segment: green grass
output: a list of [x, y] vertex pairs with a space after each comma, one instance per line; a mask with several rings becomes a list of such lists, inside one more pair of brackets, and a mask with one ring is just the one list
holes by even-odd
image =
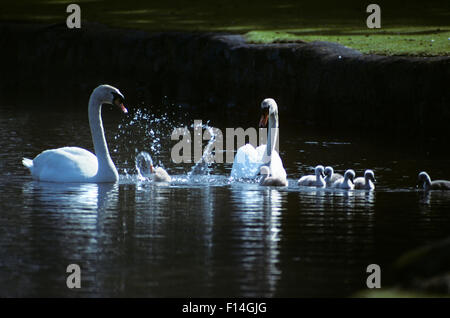
[[98, 22], [115, 27], [137, 29], [148, 31], [175, 31], [228, 32], [243, 34], [249, 42], [260, 43], [295, 41], [332, 41], [357, 49], [365, 53], [373, 53], [391, 55], [417, 55], [421, 56], [440, 55], [450, 55], [450, 7], [447, 0], [428, 0], [426, 6], [421, 0], [410, 0], [406, 7], [402, 1], [388, 0], [378, 0], [382, 12], [381, 21], [383, 27], [379, 30], [369, 30], [365, 25], [366, 16], [365, 7], [368, 3], [355, 0], [334, 1], [330, 0], [312, 1], [290, 0], [168, 0], [161, 1], [130, 0], [19, 0], [1, 3], [0, 21], [34, 22], [41, 23], [64, 23], [67, 16], [66, 8], [69, 3], [78, 3], [81, 8], [82, 21]]
[[380, 289], [374, 289], [362, 291], [352, 295], [352, 297], [361, 298], [448, 298], [449, 296], [447, 295], [433, 294], [414, 291], [405, 290], [397, 288], [382, 288]]
[[423, 56], [436, 56], [449, 55], [450, 51], [450, 28], [446, 27], [402, 27], [398, 28], [387, 28], [375, 30], [366, 30], [351, 28], [344, 28], [329, 30], [317, 29], [279, 30], [257, 31], [250, 31], [245, 34], [246, 42], [255, 43], [285, 43], [301, 41], [309, 42], [314, 41], [323, 41], [336, 42], [348, 47], [356, 49], [367, 54], [396, 55]]

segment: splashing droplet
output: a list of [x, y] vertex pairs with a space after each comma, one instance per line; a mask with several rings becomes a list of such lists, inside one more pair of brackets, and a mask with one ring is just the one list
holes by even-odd
[[216, 139], [216, 135], [214, 132], [214, 128], [207, 125], [202, 125], [202, 128], [206, 129], [211, 137], [210, 138], [205, 148], [201, 159], [196, 163], [188, 174], [189, 177], [196, 175], [210, 175], [212, 168], [212, 164], [214, 161], [213, 146]]
[[151, 157], [149, 153], [142, 151], [136, 156], [135, 160], [135, 164], [136, 170], [138, 174], [138, 178], [144, 180], [150, 178], [151, 174], [151, 166], [153, 166], [153, 162]]

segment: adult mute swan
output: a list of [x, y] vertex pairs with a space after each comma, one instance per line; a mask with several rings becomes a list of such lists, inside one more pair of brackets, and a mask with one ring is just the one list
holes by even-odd
[[364, 177], [359, 177], [354, 180], [354, 189], [360, 189], [371, 190], [375, 189], [374, 181], [375, 182], [376, 182], [373, 170], [367, 169], [364, 174]]
[[424, 190], [428, 191], [429, 190], [450, 190], [450, 181], [444, 180], [437, 180], [431, 181], [431, 179], [429, 175], [425, 172], [420, 172], [418, 176], [418, 180], [417, 184], [422, 186]]
[[353, 182], [355, 175], [355, 174], [354, 170], [350, 169], [345, 172], [344, 177], [338, 180], [333, 184], [333, 188], [347, 189], [348, 190], [354, 189], [354, 185]]
[[77, 147], [65, 147], [56, 149], [46, 150], [41, 153], [32, 160], [23, 157], [22, 164], [29, 169], [34, 179], [42, 181], [57, 182], [87, 182], [91, 183], [110, 182], [116, 182], [118, 179], [118, 172], [110, 156], [107, 144], [105, 139], [101, 116], [101, 108], [102, 104], [111, 104], [120, 108], [123, 113], [127, 113], [127, 109], [123, 105], [124, 97], [118, 89], [108, 85], [99, 85], [92, 93], [90, 97], [88, 111], [90, 128], [96, 156], [87, 150]]
[[262, 101], [261, 106], [262, 114], [259, 125], [261, 127], [268, 127], [267, 144], [265, 145], [261, 145], [255, 149], [251, 144], [247, 144], [239, 148], [234, 159], [231, 173], [231, 177], [235, 179], [254, 179], [260, 171], [261, 166], [268, 166], [271, 180], [275, 180], [276, 178], [278, 184], [288, 185], [285, 169], [278, 153], [275, 149], [278, 136], [279, 121], [278, 120], [278, 108], [275, 100], [271, 98], [267, 98]]
[[321, 165], [319, 165], [315, 167], [315, 175], [308, 175], [301, 177], [298, 181], [298, 185], [303, 186], [308, 186], [317, 187], [321, 188], [326, 186], [326, 183], [323, 177], [324, 177], [324, 167]]
[[338, 173], [334, 173], [334, 169], [330, 166], [326, 166], [324, 171], [325, 175], [325, 182], [327, 187], [331, 187], [334, 183], [336, 181], [344, 177], [342, 175]]

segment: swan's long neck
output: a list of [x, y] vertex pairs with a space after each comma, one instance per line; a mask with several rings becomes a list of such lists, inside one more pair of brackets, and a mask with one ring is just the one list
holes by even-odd
[[425, 189], [429, 189], [431, 186], [431, 178], [427, 175], [426, 175], [423, 181], [423, 186]]
[[278, 115], [274, 113], [272, 113], [269, 118], [268, 131], [266, 154], [269, 158], [270, 161], [272, 154], [275, 150], [277, 140], [278, 136]]
[[321, 171], [317, 171], [315, 172], [316, 176], [316, 180], [319, 181], [322, 179], [322, 176], [320, 172]]
[[344, 177], [344, 184], [350, 185], [350, 179], [348, 174], [345, 174]]
[[325, 177], [325, 181], [327, 182], [331, 181], [332, 177], [334, 172], [332, 171], [330, 171]]
[[101, 116], [101, 102], [95, 95], [91, 95], [89, 102], [89, 120], [90, 128], [94, 146], [95, 152], [98, 162], [98, 173], [104, 174], [108, 172], [115, 174], [118, 174], [114, 165], [111, 159], [105, 137], [104, 132]]

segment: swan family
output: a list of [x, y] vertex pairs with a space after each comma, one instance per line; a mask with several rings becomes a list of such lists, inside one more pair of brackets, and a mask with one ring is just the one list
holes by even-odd
[[[89, 99], [88, 108], [89, 122], [95, 154], [85, 149], [77, 147], [65, 147], [43, 151], [33, 159], [23, 158], [22, 163], [30, 171], [32, 178], [39, 181], [58, 182], [88, 182], [92, 183], [117, 182], [119, 177], [118, 172], [110, 156], [101, 117], [102, 105], [107, 104], [115, 106], [126, 114], [127, 110], [124, 105], [124, 95], [115, 87], [108, 85], [101, 85], [94, 89]], [[276, 149], [279, 130], [279, 117], [277, 104], [273, 98], [265, 98], [261, 104], [261, 115], [259, 126], [267, 129], [267, 144], [256, 147], [247, 144], [239, 148], [235, 156], [231, 172], [231, 178], [237, 180], [247, 179], [258, 180], [261, 186], [273, 186], [284, 187], [288, 186], [287, 175], [280, 156]], [[348, 190], [358, 189], [369, 190], [375, 190], [375, 173], [371, 169], [366, 170], [363, 177], [355, 178], [355, 170], [349, 169], [342, 175], [334, 172], [333, 167], [317, 165], [314, 170], [314, 175], [302, 176], [297, 182], [299, 186], [322, 188], [334, 188]], [[444, 180], [431, 181], [430, 176], [425, 172], [420, 172], [418, 178], [418, 185], [427, 190], [450, 190], [450, 181]], [[171, 182], [171, 176], [162, 168], [151, 165], [150, 170], [154, 182]]]

